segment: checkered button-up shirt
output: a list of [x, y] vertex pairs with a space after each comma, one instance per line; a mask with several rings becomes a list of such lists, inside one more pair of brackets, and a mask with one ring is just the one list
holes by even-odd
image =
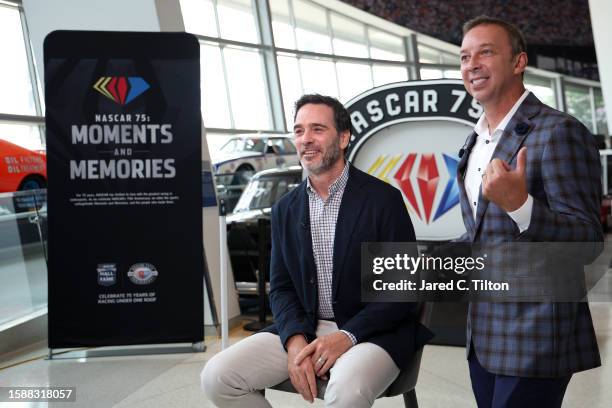
[[[336, 225], [343, 194], [348, 180], [349, 172], [349, 164], [347, 161], [341, 174], [328, 188], [329, 197], [324, 201], [311, 186], [310, 179], [307, 179], [307, 188], [309, 204], [310, 224], [313, 252], [317, 273], [318, 303], [318, 318], [326, 320], [334, 320], [332, 301], [333, 254]], [[341, 330], [351, 338], [352, 343], [356, 345], [356, 338], [349, 332]]]

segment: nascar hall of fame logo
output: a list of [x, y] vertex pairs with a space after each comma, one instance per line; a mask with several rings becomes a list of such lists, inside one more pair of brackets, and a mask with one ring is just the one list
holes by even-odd
[[456, 177], [459, 160], [458, 153], [483, 111], [481, 106], [466, 91], [461, 80], [435, 80], [394, 83], [371, 89], [349, 101], [346, 105], [351, 117], [353, 129], [347, 157], [355, 166], [398, 188], [402, 193], [415, 228], [417, 239], [429, 241], [447, 240], [458, 237], [465, 231], [459, 204], [459, 187]]
[[111, 286], [117, 283], [117, 265], [114, 263], [105, 263], [97, 265], [97, 276], [98, 274], [97, 280], [99, 285], [104, 286]]
[[149, 263], [138, 263], [131, 266], [127, 274], [132, 283], [139, 285], [144, 285], [152, 283], [156, 279], [158, 275], [158, 271], [156, 270], [155, 266]]
[[129, 103], [149, 89], [150, 85], [141, 77], [112, 76], [110, 77], [100, 77], [93, 86], [94, 89], [106, 97], [121, 105], [125, 105]]

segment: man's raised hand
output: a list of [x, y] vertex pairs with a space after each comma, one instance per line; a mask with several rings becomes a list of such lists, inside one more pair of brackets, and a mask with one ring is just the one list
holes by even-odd
[[497, 158], [492, 160], [488, 165], [482, 176], [482, 192], [484, 197], [498, 206], [508, 213], [516, 210], [522, 206], [526, 201], [528, 196], [526, 174], [527, 148], [522, 146], [517, 155], [517, 164], [515, 169], [512, 169], [509, 164]]

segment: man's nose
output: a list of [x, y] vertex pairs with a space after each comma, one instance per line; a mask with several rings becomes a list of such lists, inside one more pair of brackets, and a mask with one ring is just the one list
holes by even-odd
[[305, 129], [302, 135], [302, 143], [305, 144], [311, 143], [313, 141], [312, 134], [310, 131], [311, 130]]
[[469, 59], [469, 60], [466, 67], [468, 71], [474, 72], [480, 69], [480, 64], [479, 60], [477, 56], [474, 56]]

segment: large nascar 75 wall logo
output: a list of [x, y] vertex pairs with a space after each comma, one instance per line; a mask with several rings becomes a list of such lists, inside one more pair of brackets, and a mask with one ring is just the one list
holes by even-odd
[[456, 174], [459, 159], [458, 152], [483, 111], [481, 106], [466, 91], [460, 80], [435, 80], [394, 83], [372, 89], [356, 97], [347, 103], [354, 130], [349, 147], [349, 159], [359, 168], [393, 185], [401, 190], [410, 213], [418, 240], [445, 240], [457, 237], [465, 231], [459, 206], [459, 187], [457, 183]]

